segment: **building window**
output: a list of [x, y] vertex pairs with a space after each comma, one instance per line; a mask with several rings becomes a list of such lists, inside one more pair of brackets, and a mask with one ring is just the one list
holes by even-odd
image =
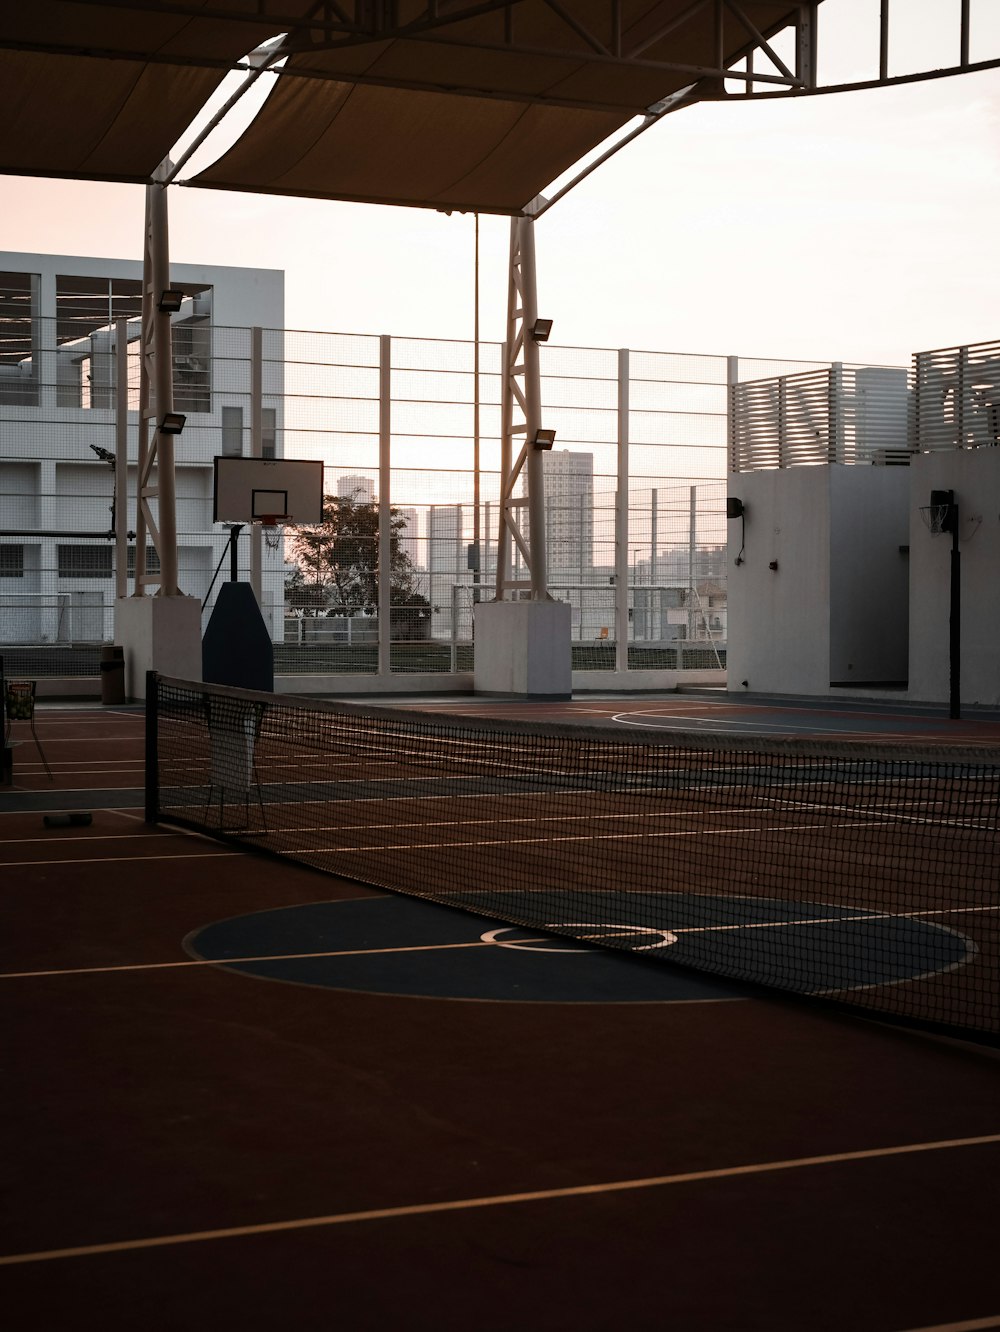
[[[154, 546], [146, 545], [146, 574], [160, 574], [160, 557]], [[135, 577], [136, 557], [136, 549], [135, 545], [129, 545], [127, 552], [127, 572], [129, 577]]]
[[243, 452], [243, 411], [241, 406], [222, 406], [222, 454], [226, 456], [241, 456]]
[[58, 545], [57, 551], [58, 576], [62, 579], [84, 579], [111, 578], [113, 571], [113, 549], [112, 545], [98, 546], [75, 544], [73, 545]]
[[24, 578], [24, 545], [2, 544], [0, 548], [0, 578]]
[[[243, 408], [239, 406], [223, 406], [222, 411], [222, 452], [224, 456], [242, 456], [244, 452], [243, 443]], [[261, 417], [261, 456], [266, 459], [273, 459], [276, 455], [276, 408], [262, 408]]]

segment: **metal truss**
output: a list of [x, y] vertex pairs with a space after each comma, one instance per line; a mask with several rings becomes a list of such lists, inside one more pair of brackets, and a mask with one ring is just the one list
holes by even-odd
[[[641, 20], [625, 26], [622, 0], [599, 0], [588, 6], [589, 22], [578, 17], [572, 0], [426, 0], [407, 6], [404, 20], [398, 0], [318, 0], [295, 17], [269, 8], [266, 0], [233, 0], [231, 7], [203, 6], [192, 0], [65, 0], [65, 4], [159, 13], [184, 19], [250, 24], [259, 29], [262, 43], [283, 34], [280, 58], [272, 48], [240, 61], [188, 51], [137, 50], [93, 45], [83, 49], [52, 34], [30, 43], [0, 39], [0, 49], [19, 49], [251, 72], [256, 77], [280, 59], [300, 53], [319, 53], [396, 40], [509, 57], [546, 58], [622, 71], [662, 71], [667, 87], [684, 78], [684, 88], [654, 105], [634, 105], [634, 113], [648, 117], [645, 129], [665, 113], [701, 100], [745, 100], [857, 90], [942, 77], [999, 67], [1000, 57], [971, 62], [971, 0], [960, 0], [955, 9], [958, 63], [899, 76], [888, 75], [892, 0], [880, 0], [879, 74], [867, 80], [833, 84], [820, 81], [817, 58], [819, 0], [788, 4], [789, 22], [773, 24], [774, 0], [695, 0], [679, 9], [673, 4], [653, 4]], [[620, 78], [613, 96], [565, 97], [552, 90], [494, 86], [486, 79], [436, 80], [415, 61], [402, 77], [388, 78], [334, 65], [328, 70], [295, 63], [290, 69], [272, 69], [275, 76], [354, 83], [607, 111], [623, 111]], [[699, 33], [709, 59], [699, 64], [657, 58], [650, 52], [680, 30]], [[559, 21], [545, 42], [531, 41], [531, 17], [541, 6]], [[492, 41], [462, 32], [464, 22], [496, 15], [496, 34]], [[794, 29], [794, 67], [789, 66], [776, 51], [772, 38], [789, 27]], [[731, 44], [733, 19], [746, 36], [738, 50], [725, 50], [725, 24], [728, 20]], [[743, 84], [743, 91], [730, 91], [734, 82]]]
[[[511, 220], [507, 323], [502, 390], [501, 494], [498, 542], [496, 600], [529, 592], [531, 600], [549, 600], [547, 588], [543, 455], [537, 437], [541, 422], [539, 350], [534, 331], [537, 319], [537, 297], [533, 219], [525, 216]], [[512, 543], [516, 545], [530, 575], [529, 579], [513, 579], [511, 573]], [[514, 488], [520, 476], [527, 476], [527, 496], [515, 497]], [[520, 449], [512, 462], [515, 439], [520, 439]], [[526, 510], [529, 519], [526, 528], [520, 520]]]
[[[137, 481], [135, 595], [145, 595], [146, 585], [159, 584], [159, 596], [179, 596], [176, 515], [174, 438], [160, 429], [167, 413], [173, 412], [171, 314], [159, 308], [161, 294], [169, 288], [169, 253], [166, 185], [158, 182], [146, 186], [146, 202], [142, 305], [142, 340]], [[146, 570], [147, 537], [159, 556], [160, 570], [157, 575]], [[169, 165], [165, 162], [157, 173], [162, 179]], [[158, 513], [154, 516], [152, 506], [154, 499]]]

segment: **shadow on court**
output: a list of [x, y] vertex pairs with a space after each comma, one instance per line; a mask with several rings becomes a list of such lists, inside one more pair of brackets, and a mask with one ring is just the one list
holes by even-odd
[[[142, 821], [140, 712], [42, 709], [36, 721], [55, 780], [32, 767], [30, 744], [18, 749], [13, 786], [0, 788], [2, 976], [6, 1002], [5, 1193], [0, 1275], [11, 1327], [49, 1329], [87, 1320], [101, 1326], [502, 1330], [546, 1328], [902, 1332], [909, 1329], [1000, 1326], [994, 1199], [1000, 1164], [1000, 1066], [994, 1053], [825, 1012], [558, 942], [459, 912], [374, 892], [349, 882]], [[47, 828], [42, 815], [84, 802], [93, 822]]]

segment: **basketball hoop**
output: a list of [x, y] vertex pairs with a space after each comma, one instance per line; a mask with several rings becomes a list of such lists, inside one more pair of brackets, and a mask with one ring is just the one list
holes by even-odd
[[920, 507], [919, 512], [924, 523], [932, 535], [937, 535], [942, 533], [946, 530], [945, 526], [951, 506], [950, 504], [937, 504]]
[[931, 504], [919, 508], [922, 519], [932, 535], [948, 532], [957, 533], [958, 511], [953, 490], [936, 490], [931, 491]]
[[282, 526], [290, 519], [288, 514], [266, 514], [260, 516], [258, 520], [261, 524], [265, 543], [268, 549], [272, 551], [278, 550], [282, 536]]

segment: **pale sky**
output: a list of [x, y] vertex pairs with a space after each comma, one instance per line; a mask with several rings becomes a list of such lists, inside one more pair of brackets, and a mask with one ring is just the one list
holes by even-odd
[[[900, 364], [915, 351], [1000, 338], [1000, 69], [894, 88], [754, 104], [702, 105], [670, 115], [588, 178], [537, 223], [539, 312], [554, 320], [554, 344]], [[178, 189], [170, 191], [171, 256], [176, 262], [276, 267], [286, 273], [286, 327], [359, 333], [471, 338], [473, 326], [473, 217], [415, 210]], [[141, 259], [144, 190], [133, 186], [0, 177], [0, 249]], [[952, 62], [958, 0], [896, 0], [906, 17], [894, 50], [895, 69]], [[871, 67], [866, 43], [877, 0], [825, 0], [828, 28], [820, 36], [820, 64], [851, 78]], [[485, 216], [481, 221], [481, 336], [497, 342], [504, 336], [509, 221]], [[1000, 55], [1000, 2], [973, 0], [973, 58]]]

